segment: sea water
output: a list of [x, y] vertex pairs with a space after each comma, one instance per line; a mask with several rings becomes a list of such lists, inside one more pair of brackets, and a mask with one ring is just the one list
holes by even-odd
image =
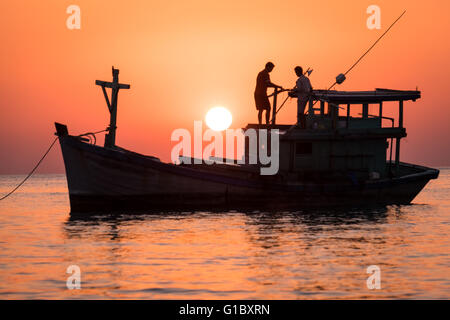
[[[430, 182], [411, 205], [382, 207], [377, 209], [301, 210], [294, 212], [187, 212], [181, 212], [141, 215], [107, 215], [85, 218], [71, 217], [65, 175], [34, 175], [15, 193], [0, 203], [0, 299], [268, 299], [311, 299], [380, 298], [450, 299], [450, 169], [442, 167], [439, 178]], [[0, 196], [5, 194], [21, 181], [25, 176], [0, 176]], [[372, 282], [374, 276], [378, 276], [378, 287]]]

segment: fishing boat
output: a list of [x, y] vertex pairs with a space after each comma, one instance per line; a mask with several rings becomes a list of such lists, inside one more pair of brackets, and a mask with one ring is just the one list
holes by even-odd
[[[66, 124], [55, 123], [65, 166], [72, 214], [119, 213], [134, 213], [164, 210], [179, 210], [188, 211], [200, 209], [214, 210], [233, 209], [268, 210], [299, 210], [307, 208], [401, 204], [409, 204], [430, 180], [438, 178], [439, 170], [400, 161], [400, 151], [401, 139], [407, 136], [403, 122], [404, 104], [409, 101], [415, 101], [421, 97], [421, 91], [378, 89], [367, 91], [314, 90], [309, 101], [306, 128], [299, 127], [296, 123], [285, 125], [276, 124], [276, 96], [279, 92], [275, 92], [272, 123], [268, 125], [248, 124], [243, 130], [266, 130], [269, 136], [276, 135], [279, 140], [279, 171], [273, 175], [260, 175], [261, 163], [253, 164], [224, 161], [211, 163], [167, 163], [152, 155], [142, 155], [115, 145], [118, 95], [119, 89], [129, 89], [130, 85], [118, 83], [119, 70], [113, 68], [113, 82], [96, 81], [103, 91], [110, 114], [110, 124], [106, 133], [104, 146], [95, 145], [95, 133], [76, 135], [69, 134]], [[383, 114], [384, 102], [398, 102], [398, 119], [387, 117]], [[249, 159], [248, 138], [243, 159]], [[369, 114], [370, 107], [376, 105], [377, 114]], [[105, 89], [111, 87], [111, 100]]]

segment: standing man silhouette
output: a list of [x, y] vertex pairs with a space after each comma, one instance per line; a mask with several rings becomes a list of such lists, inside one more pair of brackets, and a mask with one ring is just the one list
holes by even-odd
[[282, 87], [274, 84], [270, 81], [269, 73], [273, 70], [274, 66], [273, 62], [267, 62], [265, 66], [264, 70], [258, 73], [254, 95], [256, 108], [258, 111], [258, 121], [261, 126], [262, 122], [262, 114], [265, 109], [266, 113], [266, 124], [269, 124], [270, 118], [270, 109], [271, 107], [269, 99], [267, 95], [267, 88], [270, 87], [278, 88], [282, 89]]
[[306, 117], [304, 113], [306, 105], [309, 100], [312, 91], [312, 87], [309, 78], [304, 75], [302, 67], [297, 66], [293, 69], [298, 77], [295, 88], [288, 95], [292, 97], [297, 97], [297, 122], [301, 128], [306, 128]]

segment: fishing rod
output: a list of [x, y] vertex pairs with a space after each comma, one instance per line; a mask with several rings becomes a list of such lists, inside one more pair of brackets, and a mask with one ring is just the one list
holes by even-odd
[[[364, 58], [375, 46], [391, 29], [403, 16], [406, 12], [406, 10], [404, 10], [402, 14], [396, 19], [380, 37], [373, 43], [371, 47], [365, 51], [349, 69], [344, 73], [339, 74], [336, 78], [336, 81], [325, 91], [328, 91], [332, 89], [336, 84], [342, 84], [346, 79], [346, 75]], [[282, 107], [288, 98], [289, 97], [289, 95], [280, 107], [276, 112], [280, 111]], [[317, 99], [313, 104], [313, 106], [317, 103]]]
[[340, 84], [344, 82], [348, 73], [364, 58], [375, 46], [390, 30], [403, 16], [406, 12], [406, 9], [389, 27], [373, 44], [369, 49], [365, 51], [363, 55], [359, 57], [359, 59], [344, 73], [339, 74], [336, 78], [336, 81], [331, 85], [327, 91], [331, 90], [336, 84]]

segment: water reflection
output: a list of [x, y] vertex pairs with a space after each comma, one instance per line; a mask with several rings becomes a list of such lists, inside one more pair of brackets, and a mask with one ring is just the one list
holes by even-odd
[[[328, 211], [266, 212], [173, 212], [164, 214], [130, 215], [70, 216], [63, 224], [64, 236], [70, 241], [82, 242], [91, 263], [97, 262], [93, 268], [108, 277], [109, 290], [119, 291], [127, 289], [126, 295], [155, 294], [164, 298], [178, 297], [187, 290], [192, 294], [200, 297], [208, 291], [210, 286], [217, 288], [214, 294], [218, 296], [233, 292], [233, 297], [258, 298], [292, 298], [292, 294], [300, 296], [319, 295], [331, 289], [342, 294], [337, 282], [325, 283], [321, 279], [329, 278], [329, 273], [346, 270], [350, 279], [356, 274], [353, 260], [353, 270], [333, 269], [333, 265], [346, 266], [354, 257], [363, 260], [373, 252], [382, 250], [386, 242], [385, 227], [392, 215], [401, 216], [401, 209], [388, 207], [374, 209], [359, 209]], [[148, 284], [135, 292], [130, 291], [130, 283], [135, 277]], [[364, 266], [356, 267], [363, 276]], [[248, 295], [253, 290], [257, 290], [257, 296]], [[159, 281], [154, 281], [155, 273], [160, 277]], [[347, 286], [355, 288], [355, 283]], [[101, 265], [104, 271], [97, 270]]]
[[67, 238], [95, 237], [99, 239], [107, 239], [118, 242], [124, 236], [120, 229], [125, 227], [142, 224], [150, 225], [155, 222], [160, 223], [167, 221], [178, 221], [181, 225], [184, 220], [200, 219], [198, 220], [223, 219], [239, 216], [243, 219], [244, 225], [248, 226], [247, 231], [263, 235], [270, 235], [274, 237], [279, 233], [296, 231], [309, 233], [322, 232], [331, 226], [333, 230], [338, 231], [352, 225], [379, 224], [386, 224], [389, 214], [397, 218], [402, 214], [401, 207], [393, 206], [385, 207], [360, 209], [316, 210], [273, 212], [250, 211], [244, 212], [231, 211], [227, 212], [170, 212], [155, 214], [141, 214], [79, 215], [70, 215], [64, 224], [63, 229]]
[[101, 214], [97, 215], [77, 214], [71, 214], [66, 221], [66, 225], [75, 225], [78, 223], [84, 223], [87, 225], [97, 225], [103, 222], [145, 221], [150, 220], [179, 219], [195, 217], [196, 218], [207, 218], [213, 216], [226, 216], [238, 214], [244, 215], [250, 218], [254, 218], [258, 221], [278, 221], [283, 220], [287, 217], [293, 218], [291, 222], [294, 223], [296, 219], [298, 223], [317, 224], [353, 223], [371, 221], [376, 222], [387, 217], [387, 213], [401, 213], [401, 206], [383, 206], [372, 208], [340, 208], [332, 210], [323, 210], [323, 209], [295, 211], [274, 212], [266, 211], [239, 211], [234, 210], [226, 211], [206, 211], [178, 212], [179, 211], [144, 214]]
[[[438, 298], [448, 297], [450, 286], [448, 278], [450, 240], [448, 236], [450, 224], [448, 213], [449, 208], [450, 170], [443, 170], [440, 179], [432, 182], [412, 205], [365, 209], [315, 210], [292, 212], [175, 212], [162, 214], [130, 215], [68, 216], [69, 206], [64, 176], [38, 177], [8, 202], [2, 203], [0, 219], [0, 248], [2, 252], [0, 266], [5, 272], [0, 273], [0, 297], [5, 298], [63, 298], [234, 299], [359, 298]], [[67, 267], [73, 264], [80, 266], [82, 273], [82, 290], [76, 291], [66, 289]], [[382, 271], [382, 290], [368, 290], [366, 286], [366, 268], [371, 265], [378, 265]]]
[[[165, 238], [169, 234], [184, 230], [183, 223], [208, 226], [215, 228], [220, 228], [229, 224], [237, 230], [243, 229], [246, 236], [246, 242], [267, 249], [283, 245], [283, 235], [293, 237], [299, 240], [306, 241], [316, 240], [314, 236], [318, 234], [322, 236], [331, 234], [335, 240], [343, 240], [342, 235], [349, 230], [367, 229], [369, 225], [371, 231], [380, 234], [383, 228], [376, 225], [382, 226], [387, 223], [389, 215], [397, 219], [403, 214], [401, 208], [392, 206], [372, 209], [342, 209], [334, 211], [314, 210], [290, 212], [260, 212], [256, 211], [248, 212], [171, 212], [163, 214], [135, 215], [99, 215], [95, 216], [77, 215], [71, 215], [64, 224], [64, 234], [69, 239], [90, 239], [94, 241], [108, 240], [112, 242], [118, 242], [130, 240], [135, 240], [140, 237], [143, 241], [147, 238], [146, 234], [164, 233], [161, 237]], [[364, 235], [359, 235], [349, 240], [365, 241]], [[140, 233], [136, 228], [146, 227], [146, 232]], [[168, 225], [174, 225], [178, 228], [164, 228]], [[199, 229], [200, 234], [208, 230]], [[223, 221], [217, 226], [217, 221]], [[344, 240], [349, 241], [346, 237]]]

